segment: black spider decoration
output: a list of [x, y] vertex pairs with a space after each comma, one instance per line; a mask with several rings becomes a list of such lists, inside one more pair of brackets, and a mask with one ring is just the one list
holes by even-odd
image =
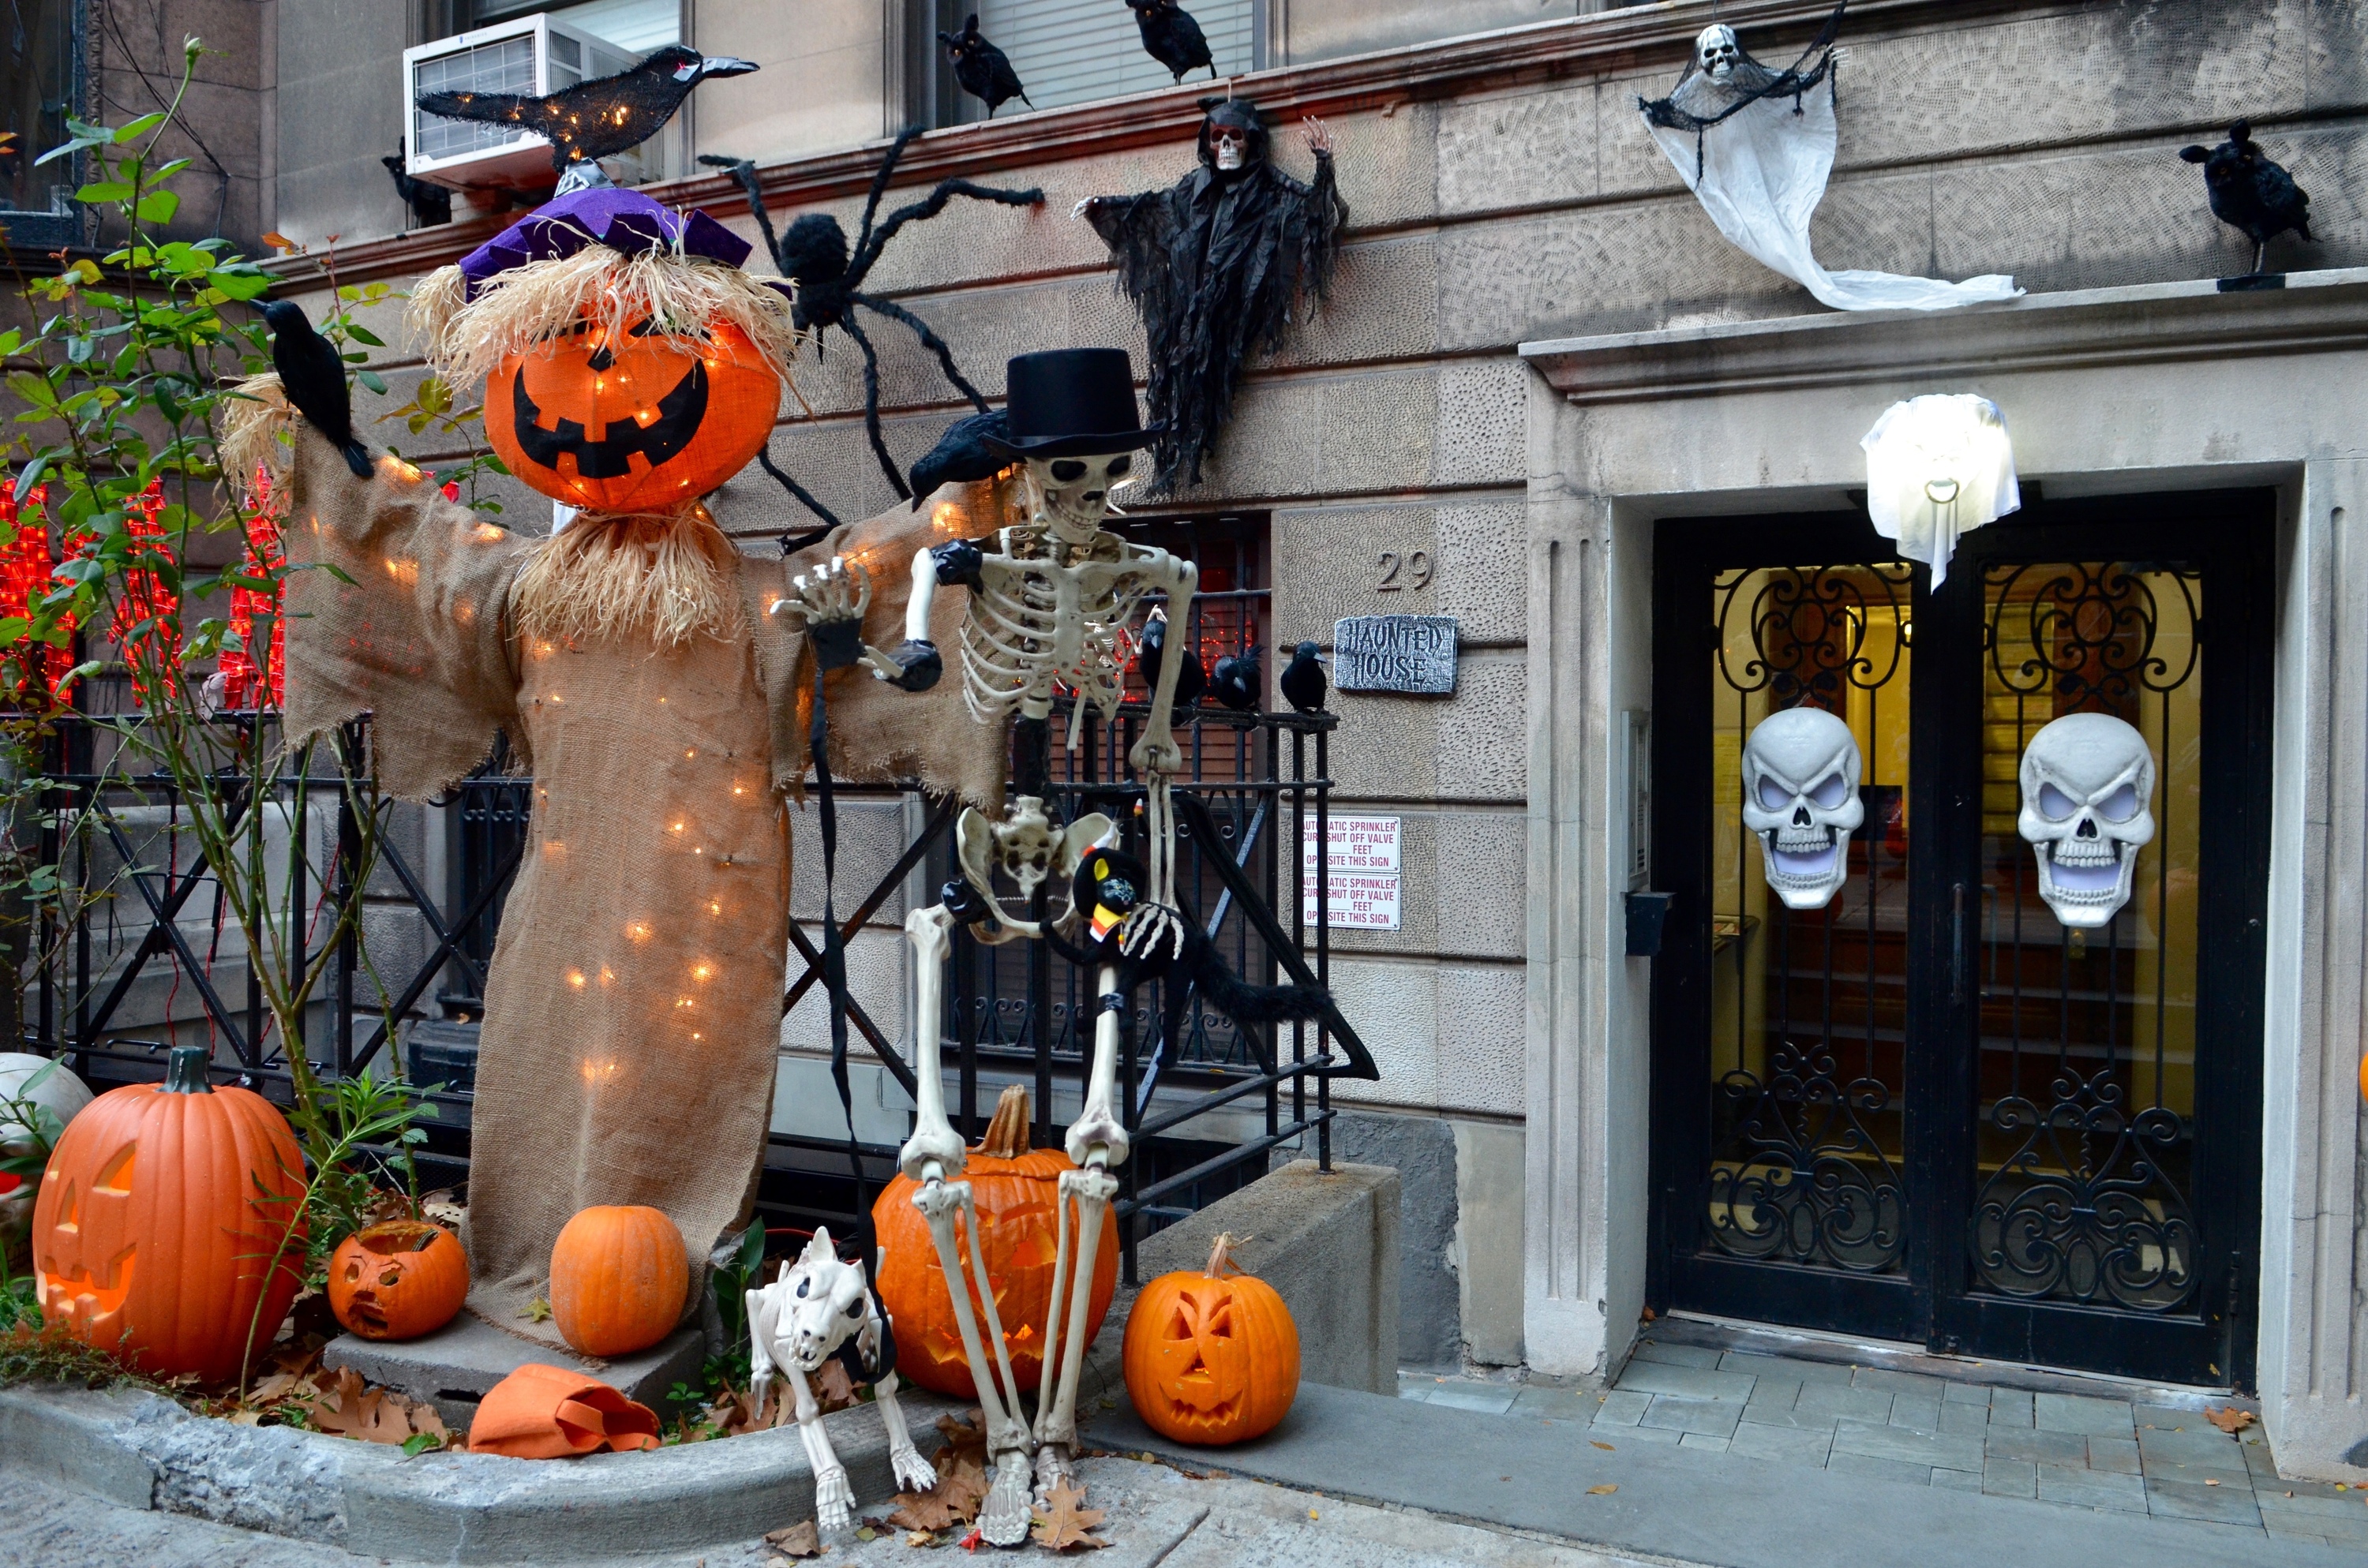
[[[824, 332], [836, 325], [854, 341], [864, 359], [866, 431], [880, 466], [899, 498], [910, 499], [911, 491], [883, 441], [879, 415], [879, 364], [876, 350], [857, 320], [857, 306], [906, 325], [937, 358], [950, 383], [983, 414], [989, 407], [985, 398], [961, 373], [948, 347], [923, 320], [889, 299], [864, 290], [862, 285], [888, 243], [905, 223], [937, 217], [956, 195], [1013, 206], [1041, 205], [1042, 190], [990, 187], [955, 177], [942, 181], [924, 199], [895, 209], [875, 225], [875, 216], [902, 153], [919, 130], [911, 127], [898, 136], [872, 182], [858, 236], [851, 249], [839, 222], [828, 214], [812, 213], [800, 217], [778, 236], [766, 211], [752, 162], [703, 154], [700, 163], [730, 170], [745, 190], [780, 274], [795, 282], [791, 314], [800, 330], [814, 332], [819, 354]], [[831, 516], [768, 460], [764, 466], [817, 516]]]

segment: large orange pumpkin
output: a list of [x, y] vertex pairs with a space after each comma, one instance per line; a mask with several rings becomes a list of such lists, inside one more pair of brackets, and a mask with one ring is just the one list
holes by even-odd
[[450, 1232], [426, 1221], [396, 1220], [370, 1226], [347, 1238], [335, 1252], [329, 1267], [327, 1292], [332, 1312], [340, 1324], [361, 1338], [393, 1341], [415, 1339], [445, 1326], [459, 1312], [469, 1290], [470, 1273], [464, 1249]]
[[599, 1206], [580, 1210], [564, 1227], [554, 1245], [552, 1261], [550, 1300], [553, 1321], [565, 1343], [585, 1355], [606, 1358], [628, 1355], [656, 1344], [678, 1325], [689, 1293], [688, 1256], [677, 1227], [663, 1210], [643, 1206]]
[[1231, 1235], [1219, 1235], [1203, 1272], [1179, 1271], [1162, 1276], [1143, 1289], [1130, 1314], [1122, 1346], [1123, 1375], [1133, 1408], [1149, 1427], [1176, 1441], [1214, 1447], [1247, 1440], [1269, 1432], [1290, 1411], [1300, 1380], [1300, 1354], [1295, 1324], [1279, 1294], [1263, 1281], [1235, 1270], [1230, 1259]]
[[44, 1319], [151, 1373], [220, 1381], [240, 1375], [252, 1336], [256, 1353], [275, 1337], [301, 1285], [302, 1228], [289, 1233], [305, 1186], [302, 1154], [281, 1112], [251, 1090], [209, 1085], [205, 1048], [178, 1046], [170, 1052], [165, 1084], [124, 1086], [98, 1097], [66, 1128], [48, 1163], [34, 1218], [33, 1248], [37, 1295]]
[[486, 437], [513, 474], [534, 489], [572, 506], [605, 513], [665, 512], [705, 495], [744, 468], [768, 441], [779, 405], [780, 382], [759, 350], [739, 329], [719, 321], [692, 339], [649, 331], [647, 322], [616, 338], [588, 323], [533, 352], [507, 358], [488, 378], [484, 408]]
[[[1039, 1387], [1057, 1244], [1057, 1179], [1075, 1166], [1062, 1151], [1029, 1148], [1029, 1100], [1024, 1087], [1006, 1087], [983, 1142], [971, 1153], [961, 1179], [971, 1182], [986, 1267], [1014, 1375], [1024, 1392]], [[899, 1375], [931, 1391], [965, 1400], [978, 1396], [951, 1308], [951, 1298], [926, 1222], [913, 1201], [918, 1184], [900, 1174], [883, 1189], [872, 1210], [882, 1252], [878, 1289], [893, 1321]], [[1086, 1330], [1088, 1344], [1106, 1318], [1115, 1290], [1119, 1248], [1115, 1218], [1107, 1214], [1095, 1262]], [[957, 1222], [957, 1244], [964, 1259], [971, 1257], [967, 1224]], [[974, 1282], [969, 1289], [982, 1335], [986, 1324]]]

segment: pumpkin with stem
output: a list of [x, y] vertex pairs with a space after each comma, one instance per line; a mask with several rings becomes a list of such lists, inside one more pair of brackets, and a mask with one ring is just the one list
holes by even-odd
[[689, 1258], [677, 1226], [663, 1210], [644, 1206], [597, 1206], [579, 1210], [561, 1231], [552, 1250], [549, 1297], [552, 1319], [564, 1340], [579, 1353], [602, 1358], [629, 1355], [655, 1344], [677, 1328], [689, 1295]]
[[284, 1116], [260, 1096], [244, 1088], [211, 1086], [204, 1047], [176, 1047], [164, 1084], [122, 1086], [97, 1098], [64, 1129], [47, 1166], [34, 1216], [32, 1243], [37, 1297], [44, 1320], [151, 1374], [227, 1381], [275, 1336], [301, 1286], [304, 1252], [301, 1209], [306, 1189], [302, 1157]]
[[415, 1339], [445, 1326], [459, 1312], [468, 1292], [470, 1274], [464, 1249], [449, 1231], [423, 1220], [396, 1220], [370, 1226], [347, 1237], [332, 1256], [326, 1291], [332, 1312], [344, 1328], [366, 1339], [394, 1341]]
[[1229, 1255], [1236, 1240], [1230, 1233], [1217, 1236], [1206, 1269], [1165, 1274], [1142, 1289], [1129, 1317], [1122, 1347], [1123, 1376], [1135, 1411], [1150, 1428], [1178, 1442], [1216, 1447], [1247, 1440], [1270, 1431], [1292, 1408], [1300, 1378], [1300, 1353], [1295, 1324], [1279, 1294], [1262, 1280], [1236, 1270]]
[[[1024, 1086], [1006, 1086], [982, 1143], [971, 1151], [961, 1178], [972, 1185], [984, 1256], [1014, 1376], [1024, 1392], [1040, 1385], [1057, 1239], [1058, 1179], [1075, 1166], [1062, 1151], [1030, 1148], [1030, 1102]], [[959, 1399], [978, 1397], [951, 1307], [951, 1298], [926, 1221], [913, 1203], [919, 1185], [901, 1174], [883, 1189], [872, 1210], [882, 1251], [878, 1288], [894, 1324], [899, 1374], [924, 1388]], [[1099, 1331], [1115, 1292], [1119, 1251], [1115, 1216], [1107, 1214], [1096, 1258], [1086, 1324], [1087, 1343]], [[967, 1222], [957, 1220], [957, 1246], [965, 1260], [971, 1256]], [[976, 1283], [969, 1287], [981, 1335], [987, 1331]]]

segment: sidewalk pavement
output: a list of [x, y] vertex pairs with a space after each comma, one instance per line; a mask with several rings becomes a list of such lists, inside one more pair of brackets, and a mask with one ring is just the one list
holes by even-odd
[[2204, 1418], [2209, 1406], [2251, 1407], [2248, 1402], [2194, 1393], [2112, 1398], [2112, 1384], [2084, 1379], [2085, 1394], [1998, 1388], [1924, 1373], [1790, 1358], [1656, 1339], [1642, 1343], [1611, 1392], [1408, 1373], [1401, 1378], [1401, 1398], [1483, 1414], [1578, 1421], [1616, 1443], [1671, 1445], [1836, 1472], [2099, 1510], [2220, 1523], [2282, 1539], [2368, 1551], [2368, 1491], [2278, 1478], [2270, 1445], [2258, 1425], [2231, 1436]]

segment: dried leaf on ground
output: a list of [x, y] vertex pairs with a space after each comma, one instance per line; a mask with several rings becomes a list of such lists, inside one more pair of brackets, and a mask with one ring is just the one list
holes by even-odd
[[1608, 1495], [1617, 1492], [1618, 1488], [1617, 1483], [1604, 1483], [1589, 1487], [1587, 1491], [1588, 1495]]
[[528, 1306], [520, 1311], [517, 1315], [533, 1323], [547, 1322], [552, 1316], [552, 1309], [547, 1298], [537, 1298], [529, 1302]]
[[912, 1548], [927, 1548], [935, 1546], [937, 1542], [935, 1535], [927, 1529], [916, 1529], [908, 1531], [905, 1544]]
[[1049, 1495], [1051, 1508], [1033, 1508], [1033, 1538], [1039, 1545], [1054, 1551], [1106, 1548], [1111, 1543], [1090, 1533], [1105, 1518], [1105, 1511], [1084, 1509], [1085, 1491], [1064, 1477], [1055, 1483]]
[[456, 1201], [451, 1189], [438, 1189], [423, 1196], [420, 1201], [421, 1216], [429, 1221], [457, 1229], [466, 1218], [466, 1206]]
[[1616, 1451], [1613, 1444], [1598, 1440], [1590, 1440], [1590, 1445], [1604, 1451]]
[[416, 1404], [393, 1391], [369, 1387], [353, 1369], [341, 1369], [326, 1388], [314, 1387], [309, 1396], [288, 1401], [301, 1407], [309, 1424], [319, 1432], [393, 1446], [404, 1447], [416, 1435], [445, 1439], [450, 1435], [431, 1404]]
[[827, 1550], [820, 1543], [817, 1523], [812, 1519], [768, 1533], [763, 1539], [767, 1546], [783, 1559], [809, 1559], [820, 1556]]
[[975, 1449], [983, 1457], [986, 1443], [986, 1434], [981, 1409], [973, 1408], [962, 1417], [950, 1415], [939, 1416], [935, 1425], [949, 1447], [956, 1450]]
[[2252, 1426], [2257, 1419], [2255, 1413], [2234, 1407], [2214, 1407], [2206, 1409], [2205, 1417], [2211, 1424], [2225, 1433], [2234, 1436]]
[[848, 1407], [860, 1402], [858, 1391], [842, 1363], [835, 1358], [825, 1362], [814, 1379], [817, 1401], [824, 1413]]

